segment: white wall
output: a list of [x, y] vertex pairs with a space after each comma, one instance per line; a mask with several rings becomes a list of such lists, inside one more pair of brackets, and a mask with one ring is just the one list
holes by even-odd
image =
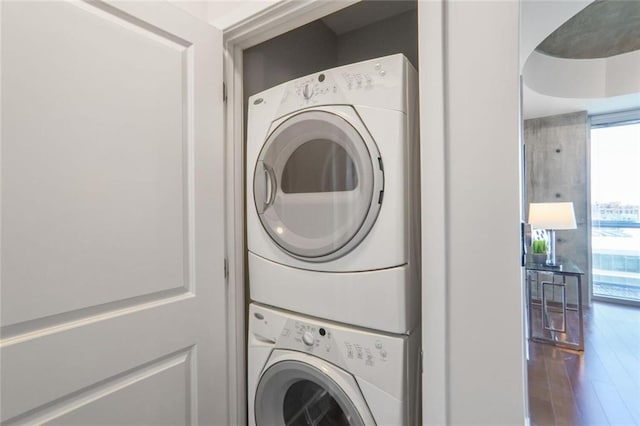
[[518, 25], [518, 2], [446, 2], [441, 11], [439, 1], [419, 3], [420, 29], [421, 128], [423, 153], [423, 302], [424, 398], [423, 415], [426, 424], [522, 424], [525, 420], [525, 400], [522, 270], [519, 265], [520, 181], [520, 147]]
[[520, 263], [520, 139], [518, 55], [519, 50], [518, 35], [519, 4], [515, 2], [450, 2], [445, 22], [446, 71], [448, 75], [446, 101], [448, 155], [446, 159], [449, 244], [448, 248], [450, 421], [454, 424], [521, 424], [524, 420], [523, 290]]
[[568, 98], [602, 98], [632, 94], [640, 92], [640, 50], [604, 58], [578, 60], [552, 57], [535, 51], [529, 57], [523, 70], [524, 81], [526, 85], [537, 92], [555, 97]]
[[223, 30], [230, 27], [240, 21], [261, 11], [278, 2], [277, 0], [166, 0], [188, 12], [194, 16]]
[[230, 27], [248, 17], [258, 13], [279, 1], [275, 0], [209, 0], [208, 16], [207, 20], [213, 25], [223, 30]]
[[175, 5], [188, 12], [194, 16], [204, 21], [208, 21], [209, 5], [210, 1], [206, 0], [167, 0], [171, 3]]

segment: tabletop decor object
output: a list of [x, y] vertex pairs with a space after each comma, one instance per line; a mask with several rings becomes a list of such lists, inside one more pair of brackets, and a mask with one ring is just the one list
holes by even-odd
[[545, 229], [548, 234], [548, 243], [547, 258], [545, 264], [549, 266], [560, 266], [556, 258], [556, 241], [555, 230], [564, 230], [577, 229], [573, 202], [550, 202], [548, 203], [530, 203], [528, 222], [533, 229]]

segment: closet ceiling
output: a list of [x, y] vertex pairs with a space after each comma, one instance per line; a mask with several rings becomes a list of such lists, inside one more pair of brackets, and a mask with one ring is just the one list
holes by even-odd
[[417, 8], [417, 2], [413, 0], [406, 1], [402, 0], [387, 1], [371, 0], [364, 0], [356, 4], [326, 17], [322, 19], [323, 23], [331, 29], [338, 36], [374, 23], [400, 14]]

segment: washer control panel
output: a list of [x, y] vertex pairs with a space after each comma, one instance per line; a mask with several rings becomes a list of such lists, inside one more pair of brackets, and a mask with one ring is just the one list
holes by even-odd
[[419, 330], [411, 335], [392, 335], [290, 313], [251, 303], [249, 317], [249, 350], [266, 358], [261, 362], [266, 362], [269, 354], [276, 350], [288, 350], [306, 354], [311, 358], [320, 358], [359, 378], [363, 379], [376, 386], [386, 389], [392, 395], [401, 398], [406, 389], [406, 374], [410, 355], [418, 353]]
[[331, 328], [324, 327], [319, 325], [298, 320], [289, 319], [284, 326], [276, 343], [276, 347], [296, 350], [313, 354], [333, 362], [339, 361], [341, 357], [339, 349], [335, 342]]
[[368, 332], [357, 333], [344, 331], [342, 327], [333, 327], [329, 324], [325, 325], [294, 319], [287, 320], [276, 341], [276, 348], [289, 349], [312, 354], [338, 365], [359, 365], [365, 368], [374, 368], [382, 366], [391, 361], [399, 361], [398, 356], [394, 357], [395, 347], [388, 348], [387, 336], [381, 336], [372, 338]]

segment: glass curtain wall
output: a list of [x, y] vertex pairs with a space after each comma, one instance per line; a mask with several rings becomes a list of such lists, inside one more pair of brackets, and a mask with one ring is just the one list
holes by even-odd
[[636, 304], [640, 304], [640, 110], [623, 113], [591, 117], [591, 213], [592, 221], [591, 236], [592, 240], [593, 296], [597, 298]]

